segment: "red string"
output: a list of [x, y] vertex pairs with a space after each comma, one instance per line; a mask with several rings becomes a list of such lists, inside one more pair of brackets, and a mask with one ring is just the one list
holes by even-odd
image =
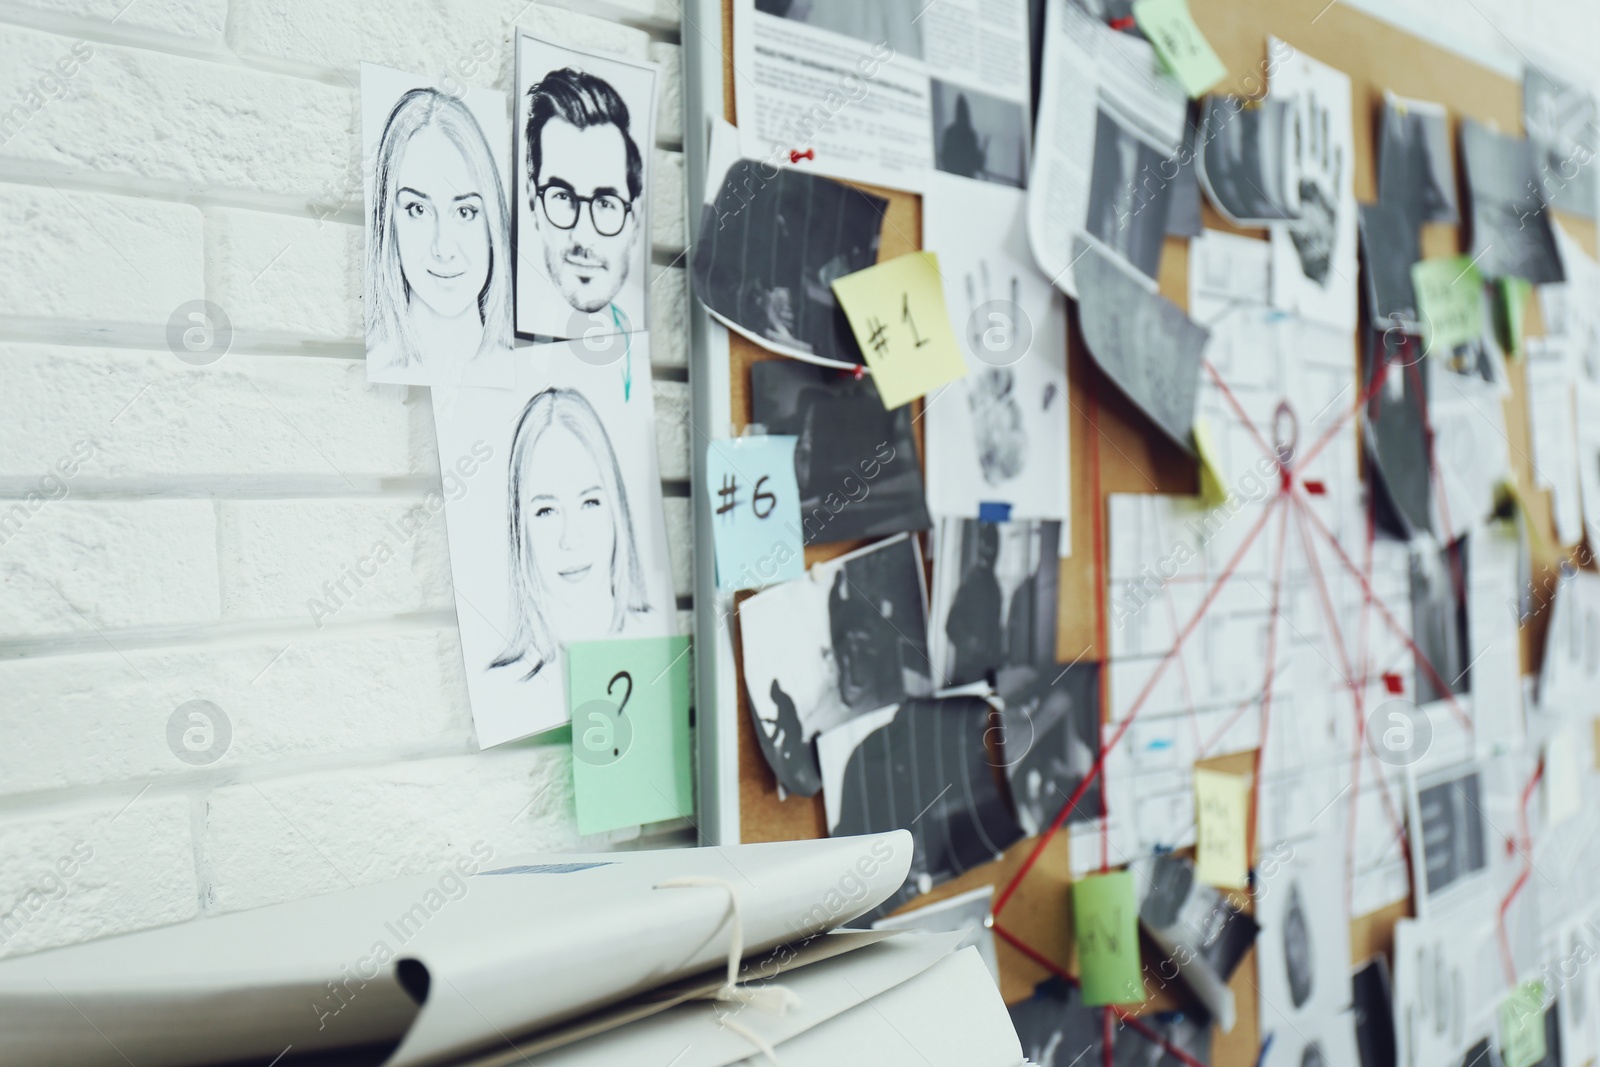
[[1279, 452], [1266, 441], [1263, 435], [1251, 419], [1235, 395], [1209, 360], [1203, 360], [1201, 364], [1211, 377], [1225, 400], [1233, 410], [1241, 422], [1249, 431], [1266, 456], [1276, 461], [1280, 460]]
[[1304, 471], [1316, 457], [1337, 435], [1343, 428], [1344, 424], [1353, 418], [1365, 406], [1370, 402], [1386, 379], [1389, 367], [1387, 359], [1378, 364], [1371, 382], [1354, 404], [1330, 424], [1324, 433], [1298, 460], [1293, 467], [1293, 472], [1297, 475]]
[[[1278, 556], [1275, 568], [1268, 635], [1266, 676], [1262, 692], [1260, 718], [1260, 734], [1253, 765], [1250, 814], [1258, 813], [1263, 761], [1267, 745], [1277, 661], [1276, 654], [1281, 591], [1287, 543], [1287, 521], [1291, 510], [1285, 503], [1280, 521], [1278, 536]], [[1256, 845], [1256, 817], [1251, 817], [1246, 824], [1247, 856], [1253, 867]], [[1287, 501], [1289, 489], [1285, 487], [1278, 498]]]
[[[1104, 504], [1101, 489], [1098, 413], [1098, 376], [1091, 372], [1087, 379], [1091, 492], [1094, 510], [1091, 516], [1093, 564], [1093, 577], [1095, 592], [1097, 646], [1102, 664], [1109, 660], [1107, 625], [1106, 590], [1110, 575], [1105, 565], [1103, 532]], [[1107, 720], [1108, 672], [1102, 667], [1099, 688], [1099, 700], [1096, 736], [1098, 745], [1097, 765], [1102, 768], [1099, 810], [1101, 871], [1109, 870], [1109, 826], [1107, 790], [1103, 771], [1106, 752], [1104, 726]]]
[[1510, 944], [1506, 918], [1512, 903], [1529, 881], [1533, 872], [1531, 832], [1529, 828], [1527, 813], [1528, 806], [1544, 772], [1544, 762], [1542, 756], [1522, 793], [1518, 811], [1518, 841], [1515, 846], [1523, 856], [1524, 868], [1499, 906], [1497, 918], [1497, 935], [1509, 985], [1515, 985], [1517, 981], [1514, 958]]
[[[1177, 1058], [1187, 1067], [1203, 1067], [1207, 1066], [1173, 1044], [1134, 1015], [1119, 1006], [1111, 1005], [1108, 1009], [1124, 1024], [1128, 1025], [1148, 1040], [1162, 1048], [1166, 1053]], [[992, 925], [992, 932], [1025, 956], [1052, 974], [1062, 979], [1074, 987], [1081, 988], [1080, 979], [1038, 952], [1004, 927], [997, 919]]]
[[1446, 685], [1431, 662], [1380, 598], [1374, 594], [1370, 581], [1356, 567], [1337, 539], [1311, 508], [1302, 504], [1302, 509], [1351, 574], [1355, 576], [1390, 629], [1411, 651], [1416, 661], [1425, 671], [1436, 690], [1443, 694], [1453, 712], [1469, 732], [1476, 730], [1474, 723], [1461, 707], [1450, 685]]
[[1052, 837], [1060, 828], [1083, 795], [1102, 772], [1106, 753], [1115, 748], [1132, 724], [1167, 668], [1196, 629], [1199, 623], [1240, 565], [1274, 511], [1286, 499], [1280, 494], [1264, 509], [1176, 640], [1173, 646], [1157, 665], [1151, 676], [1130, 707], [1127, 717], [1120, 723], [1109, 741], [1102, 745], [1101, 753], [1056, 816], [997, 899], [993, 915], [999, 916]]

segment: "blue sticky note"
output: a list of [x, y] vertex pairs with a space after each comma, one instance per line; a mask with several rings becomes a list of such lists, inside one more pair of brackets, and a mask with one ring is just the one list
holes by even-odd
[[804, 576], [803, 534], [794, 459], [797, 437], [772, 435], [712, 442], [707, 455], [706, 489], [710, 502], [718, 585], [724, 591], [758, 588]]

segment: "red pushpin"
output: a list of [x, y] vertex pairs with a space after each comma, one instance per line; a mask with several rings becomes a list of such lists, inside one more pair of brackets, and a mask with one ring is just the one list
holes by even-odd
[[1403, 680], [1399, 674], [1391, 672], [1387, 672], [1382, 676], [1385, 687], [1388, 693], [1395, 695], [1403, 694], [1404, 688]]
[[862, 380], [865, 376], [867, 368], [864, 364], [859, 364], [854, 369], [852, 373], [853, 379], [857, 381]]
[[1313, 495], [1319, 496], [1326, 495], [1327, 490], [1324, 482], [1320, 480], [1307, 480], [1302, 483], [1307, 493]]
[[1131, 30], [1136, 24], [1135, 20], [1131, 15], [1110, 20], [1109, 24], [1112, 29], [1119, 31]]
[[791, 164], [797, 164], [801, 159], [812, 160], [816, 159], [814, 149], [809, 148], [802, 152], [798, 150], [791, 150], [789, 154]]

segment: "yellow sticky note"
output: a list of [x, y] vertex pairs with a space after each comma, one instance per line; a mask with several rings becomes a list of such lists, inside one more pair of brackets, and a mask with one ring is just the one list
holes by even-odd
[[1132, 14], [1139, 28], [1149, 40], [1168, 69], [1177, 79], [1191, 98], [1199, 98], [1226, 76], [1227, 70], [1193, 19], [1186, 0], [1136, 0], [1132, 5]]
[[891, 410], [963, 376], [967, 368], [947, 313], [937, 256], [930, 252], [914, 252], [833, 280], [832, 288], [849, 321], [886, 408]]
[[1194, 771], [1197, 828], [1196, 877], [1203, 883], [1217, 887], [1243, 889], [1247, 887], [1249, 863], [1247, 848], [1250, 791], [1248, 778], [1197, 767]]
[[1203, 503], [1210, 507], [1216, 507], [1228, 501], [1230, 494], [1222, 478], [1217, 460], [1217, 447], [1209, 423], [1202, 417], [1197, 417], [1193, 426], [1193, 434], [1200, 465], [1200, 496]]

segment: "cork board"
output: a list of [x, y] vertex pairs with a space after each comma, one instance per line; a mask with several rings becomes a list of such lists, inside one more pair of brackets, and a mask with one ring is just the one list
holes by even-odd
[[[1509, 133], [1521, 133], [1521, 84], [1342, 4], [1325, 0], [1189, 0], [1195, 17], [1231, 74], [1215, 91], [1259, 96], [1268, 35], [1284, 39], [1297, 49], [1350, 75], [1354, 97], [1355, 194], [1362, 203], [1376, 200], [1376, 133], [1385, 90], [1446, 105], [1454, 132], [1462, 118], [1472, 118]], [[1073, 555], [1060, 563], [1057, 659], [1104, 658], [1104, 632], [1097, 615], [1094, 541], [1109, 493], [1196, 493], [1199, 484], [1195, 461], [1153, 432], [1143, 415], [1099, 374], [1082, 345], [1074, 304], [1069, 304], [1068, 355]], [[779, 800], [776, 783], [760, 751], [739, 677], [739, 787], [742, 839], [747, 842], [820, 837], [826, 833], [822, 797]], [[1073, 969], [1066, 834], [1054, 836], [1005, 908], [1005, 928], [1060, 968]], [[1548, 493], [1534, 484], [1522, 364], [1512, 362], [1506, 412], [1512, 470], [1532, 523], [1543, 535], [1530, 539], [1535, 590], [1571, 550], [1557, 545]], [[1239, 1020], [1232, 1033], [1214, 1035], [1213, 1062], [1221, 1067], [1255, 1064], [1259, 1045], [1253, 949], [1233, 978]], [[920, 247], [920, 199], [912, 194], [863, 186], [889, 200], [879, 260], [889, 259]], [[1032, 837], [1014, 845], [1002, 858], [940, 887], [909, 905], [916, 907], [987, 884], [1005, 887], [1039, 841]], [[1357, 962], [1392, 949], [1394, 922], [1412, 911], [1404, 901], [1351, 923], [1351, 958]], [[730, 336], [731, 409], [736, 433], [749, 421], [748, 370], [755, 361], [778, 357], [739, 336]], [[1024, 1000], [1051, 971], [1004, 940], [997, 939], [1005, 1000]], [[1187, 304], [1187, 241], [1167, 239], [1158, 280], [1162, 294], [1182, 306]], [[1423, 230], [1424, 256], [1452, 255], [1466, 249], [1466, 228], [1433, 224]], [[1558, 214], [1561, 224], [1590, 255], [1596, 252], [1595, 224]], [[1523, 629], [1524, 671], [1539, 661], [1544, 627], [1539, 618]], [[842, 555], [865, 541], [807, 548], [806, 564]], [[1265, 238], [1265, 231], [1238, 230], [1205, 203], [1204, 226]], [[737, 123], [732, 65], [723, 71], [727, 120]], [[732, 0], [723, 0], [723, 55], [732, 56]], [[1543, 334], [1536, 299], [1527, 318], [1529, 336]], [[1359, 366], [1358, 337], [1350, 341], [1352, 382]], [[1142, 1010], [1159, 1010], [1170, 1002], [1157, 995]], [[1229, 757], [1247, 771], [1252, 753]]]

